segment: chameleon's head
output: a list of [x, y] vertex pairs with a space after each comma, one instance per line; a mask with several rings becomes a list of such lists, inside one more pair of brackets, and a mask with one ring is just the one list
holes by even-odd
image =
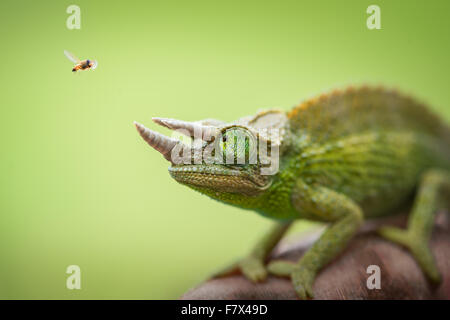
[[[170, 138], [146, 128], [142, 124], [135, 123], [136, 128], [144, 140], [151, 146], [162, 154], [171, 164], [169, 172], [175, 180], [216, 199], [238, 205], [244, 205], [248, 198], [258, 196], [271, 185], [272, 181], [278, 170], [278, 160], [280, 141], [279, 130], [258, 130], [257, 124], [261, 124], [260, 118], [254, 118], [252, 122], [248, 119], [230, 124], [226, 124], [216, 121], [188, 122], [171, 119], [153, 118], [155, 122], [175, 131], [178, 135], [187, 136], [188, 140], [183, 143], [182, 139]], [[276, 114], [285, 117], [283, 113], [272, 111], [263, 114]]]

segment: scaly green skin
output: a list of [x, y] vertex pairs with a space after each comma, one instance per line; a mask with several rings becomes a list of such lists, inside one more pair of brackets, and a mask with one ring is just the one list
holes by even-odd
[[[390, 228], [380, 229], [381, 235], [410, 249], [431, 281], [439, 282], [439, 274], [428, 246], [434, 212], [441, 207], [449, 208], [450, 174], [450, 128], [423, 106], [411, 99], [385, 89], [351, 88], [341, 92], [337, 91], [302, 103], [285, 117], [276, 111], [258, 114], [253, 118], [238, 121], [239, 126], [258, 133], [261, 128], [277, 126], [285, 131], [279, 142], [281, 151], [278, 174], [261, 177], [257, 170], [261, 164], [238, 166], [200, 163], [195, 165], [173, 165], [170, 172], [177, 181], [220, 201], [251, 210], [280, 221], [261, 241], [247, 257], [235, 265], [251, 280], [258, 281], [265, 279], [268, 270], [273, 274], [291, 277], [296, 291], [301, 299], [313, 297], [312, 286], [316, 274], [345, 247], [365, 218], [369, 218], [393, 214], [419, 188], [407, 231]], [[306, 219], [331, 223], [329, 227], [320, 238], [296, 264], [276, 260], [264, 268], [264, 260], [283, 235], [292, 221], [297, 219]]]

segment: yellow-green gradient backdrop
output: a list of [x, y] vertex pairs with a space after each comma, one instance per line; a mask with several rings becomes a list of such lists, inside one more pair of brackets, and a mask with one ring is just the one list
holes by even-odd
[[[328, 89], [366, 82], [398, 87], [423, 99], [445, 118], [450, 119], [449, 1], [358, 0], [350, 1], [104, 1], [83, 0], [37, 1], [2, 0], [0, 4], [1, 63], [0, 72], [0, 139], [1, 143], [0, 218], [0, 298], [49, 299], [110, 298], [164, 299], [178, 297], [217, 268], [243, 254], [271, 222], [255, 214], [213, 201], [172, 181], [167, 172], [168, 163], [140, 139], [132, 124], [135, 119], [155, 129], [150, 117], [157, 116], [194, 120], [210, 117], [229, 120], [254, 113], [260, 108], [279, 107], [287, 110], [305, 98]], [[72, 63], [63, 56], [64, 48], [83, 58], [98, 59], [98, 70], [71, 74]], [[72, 264], [81, 266], [82, 290], [66, 290], [66, 267]], [[366, 9], [371, 3], [381, 6], [382, 30], [367, 30]], [[81, 30], [68, 30], [66, 9], [72, 3], [81, 7]]]

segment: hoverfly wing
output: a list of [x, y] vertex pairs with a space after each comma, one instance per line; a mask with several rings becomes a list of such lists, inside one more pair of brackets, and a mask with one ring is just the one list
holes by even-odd
[[80, 62], [80, 60], [75, 56], [71, 53], [65, 50], [64, 49], [64, 53], [67, 58], [71, 61], [76, 64]]
[[99, 63], [95, 60], [94, 59], [93, 64], [91, 68], [93, 70], [97, 68], [98, 64]]

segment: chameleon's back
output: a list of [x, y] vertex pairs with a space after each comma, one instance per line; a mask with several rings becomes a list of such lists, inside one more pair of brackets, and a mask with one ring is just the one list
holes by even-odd
[[336, 91], [305, 101], [289, 113], [290, 122], [293, 130], [298, 132], [305, 131], [313, 140], [318, 142], [353, 134], [368, 129], [391, 130], [400, 130], [404, 129], [433, 136], [450, 147], [450, 127], [422, 104], [409, 97], [403, 96], [395, 91], [378, 88], [363, 87], [358, 89], [350, 88], [344, 91]]
[[422, 172], [428, 168], [435, 167], [450, 168], [450, 129], [444, 122], [424, 106], [410, 98], [402, 96], [395, 92], [381, 89], [360, 88], [337, 92], [306, 101], [289, 113], [290, 127], [298, 153], [293, 155], [293, 161], [298, 169], [299, 176], [307, 183], [323, 185], [347, 195], [362, 206], [367, 216], [375, 216], [388, 213], [402, 203], [414, 189]]

